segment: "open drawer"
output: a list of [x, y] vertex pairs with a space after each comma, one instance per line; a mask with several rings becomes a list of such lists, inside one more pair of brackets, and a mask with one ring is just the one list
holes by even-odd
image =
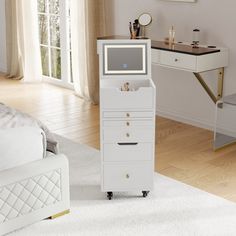
[[[152, 81], [148, 79], [146, 80], [124, 80], [126, 79], [119, 80], [108, 79], [100, 81], [100, 99], [103, 109], [149, 109], [154, 108], [155, 94], [155, 86]], [[128, 82], [129, 84], [130, 91], [121, 91], [121, 87]]]

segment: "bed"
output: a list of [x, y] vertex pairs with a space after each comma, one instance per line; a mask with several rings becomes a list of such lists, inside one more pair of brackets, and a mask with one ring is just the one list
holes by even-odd
[[55, 155], [48, 153], [46, 158], [20, 166], [0, 172], [0, 235], [4, 234], [49, 217], [53, 217], [64, 213], [67, 213], [70, 206], [69, 201], [69, 183], [68, 162], [66, 157], [62, 154]]
[[35, 123], [26, 115], [6, 107], [0, 105], [0, 235], [2, 235], [47, 218], [53, 218], [69, 212], [70, 203], [69, 196], [69, 176], [68, 161], [66, 157], [58, 151], [58, 146], [56, 140], [51, 139], [47, 139], [44, 130]]

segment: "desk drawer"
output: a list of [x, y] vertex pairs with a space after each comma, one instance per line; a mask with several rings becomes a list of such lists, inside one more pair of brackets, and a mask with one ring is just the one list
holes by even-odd
[[141, 162], [135, 163], [123, 162], [119, 163], [104, 163], [104, 167], [103, 171], [104, 176], [103, 180], [104, 188], [105, 191], [122, 191], [141, 190], [139, 191], [146, 190], [151, 190], [153, 185], [153, 166], [152, 162], [146, 161], [148, 162]]
[[128, 119], [137, 118], [152, 118], [154, 114], [152, 113], [154, 112], [135, 112], [124, 111], [120, 112], [103, 112], [103, 117], [106, 118], [124, 118]]
[[152, 143], [116, 143], [112, 144], [104, 144], [103, 148], [103, 152], [104, 156], [103, 157], [103, 161], [107, 162], [118, 161], [149, 161], [153, 159], [153, 154], [152, 156], [153, 151], [153, 147]]
[[132, 142], [153, 142], [154, 140], [154, 135], [155, 131], [154, 127], [133, 128], [131, 128], [111, 127], [105, 127], [103, 131], [103, 137], [104, 143], [109, 143]]
[[150, 126], [154, 126], [154, 124], [153, 120], [132, 120], [126, 119], [128, 120], [118, 121], [103, 121], [103, 126], [106, 127], [130, 127], [132, 128], [137, 127]]
[[197, 63], [197, 59], [196, 56], [184, 54], [182, 53], [176, 53], [165, 51], [161, 51], [160, 54], [160, 64], [172, 67], [185, 69], [193, 71], [197, 70], [196, 69]]

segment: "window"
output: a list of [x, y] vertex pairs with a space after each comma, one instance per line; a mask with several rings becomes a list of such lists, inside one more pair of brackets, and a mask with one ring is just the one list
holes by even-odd
[[71, 54], [70, 31], [70, 0], [38, 0], [38, 18], [39, 26], [40, 48], [41, 54], [42, 72], [45, 79], [55, 83], [60, 84], [67, 86], [73, 82], [72, 76], [71, 65]]

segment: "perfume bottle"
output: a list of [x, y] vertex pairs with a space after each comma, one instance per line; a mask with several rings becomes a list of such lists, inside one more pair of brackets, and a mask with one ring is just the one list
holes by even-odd
[[175, 40], [175, 33], [174, 26], [172, 26], [169, 30], [169, 44], [174, 44]]
[[198, 48], [200, 40], [200, 30], [198, 29], [194, 29], [193, 32], [193, 37], [192, 44], [194, 48]]

